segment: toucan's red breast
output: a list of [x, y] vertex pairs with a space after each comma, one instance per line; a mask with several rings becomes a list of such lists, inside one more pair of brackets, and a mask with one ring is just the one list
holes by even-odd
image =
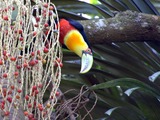
[[64, 38], [67, 34], [69, 32], [72, 30], [75, 30], [75, 28], [71, 25], [70, 24], [67, 20], [63, 19], [61, 19], [59, 23], [60, 25], [60, 39], [59, 37], [60, 43], [64, 44]]

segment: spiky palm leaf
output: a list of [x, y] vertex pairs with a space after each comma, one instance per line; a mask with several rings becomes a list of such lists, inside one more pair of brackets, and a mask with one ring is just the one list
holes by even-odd
[[[131, 43], [114, 43], [103, 45], [93, 45], [94, 57], [94, 65], [90, 72], [86, 74], [82, 75], [79, 74], [80, 65], [79, 58], [70, 52], [65, 50], [64, 51], [64, 58], [63, 79], [61, 83], [61, 88], [63, 92], [64, 92], [70, 89], [74, 89], [79, 90], [84, 83], [90, 90], [96, 92], [99, 98], [99, 100], [92, 114], [94, 119], [123, 120], [159, 120], [160, 118], [159, 111], [160, 113], [160, 105], [159, 101], [160, 91], [159, 83], [160, 78], [158, 77], [154, 80], [148, 77], [160, 70], [160, 50], [158, 45], [154, 43], [139, 43], [133, 42]], [[113, 16], [115, 11], [120, 11], [131, 10], [153, 14], [159, 15], [158, 8], [156, 8], [156, 0], [99, 0], [100, 4], [95, 5], [82, 2], [75, 0], [60, 0], [58, 1], [53, 1], [57, 6], [59, 10], [59, 15], [63, 17], [67, 17], [79, 20], [89, 19], [102, 18], [108, 18]], [[74, 96], [76, 92], [70, 92], [70, 94], [64, 97]], [[90, 94], [89, 99], [91, 99], [91, 104], [93, 104], [94, 97]]]

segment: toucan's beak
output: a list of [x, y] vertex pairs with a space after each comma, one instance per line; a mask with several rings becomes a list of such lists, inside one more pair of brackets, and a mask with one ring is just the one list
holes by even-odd
[[81, 58], [81, 68], [80, 73], [84, 73], [88, 72], [91, 68], [93, 63], [93, 57], [92, 53], [85, 51], [83, 51]]

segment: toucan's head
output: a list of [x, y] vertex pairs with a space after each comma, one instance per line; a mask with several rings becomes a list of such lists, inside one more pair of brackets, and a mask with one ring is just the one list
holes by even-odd
[[72, 20], [61, 19], [59, 23], [60, 23], [60, 42], [67, 47], [67, 48], [75, 53], [80, 57], [81, 57], [81, 69], [80, 73], [84, 73], [88, 72], [91, 68], [93, 63], [93, 58], [92, 51], [90, 47], [89, 43], [84, 32], [83, 27], [79, 22]]

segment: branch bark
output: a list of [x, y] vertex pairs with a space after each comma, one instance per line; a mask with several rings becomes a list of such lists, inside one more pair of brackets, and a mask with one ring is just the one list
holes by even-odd
[[124, 11], [126, 12], [121, 12], [115, 15], [115, 17], [107, 19], [100, 19], [88, 20], [80, 21], [83, 26], [87, 36], [91, 44], [101, 44], [115, 42], [126, 42], [141, 41], [139, 42], [146, 41], [160, 41], [160, 16], [158, 16], [147, 14], [130, 11]]

